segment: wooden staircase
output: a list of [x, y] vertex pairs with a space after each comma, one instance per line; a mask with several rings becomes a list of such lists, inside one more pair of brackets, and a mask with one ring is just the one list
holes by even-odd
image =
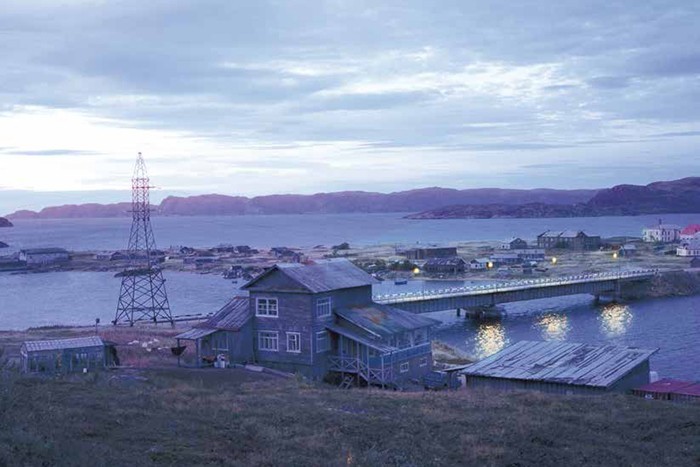
[[355, 380], [354, 376], [350, 375], [345, 375], [345, 376], [342, 382], [340, 383], [339, 388], [342, 389], [350, 389], [354, 384]]

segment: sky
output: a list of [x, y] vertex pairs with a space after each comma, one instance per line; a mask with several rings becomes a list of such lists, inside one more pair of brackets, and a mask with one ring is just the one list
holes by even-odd
[[277, 193], [310, 193], [349, 190], [389, 192], [431, 186], [462, 188], [600, 188], [622, 183], [642, 184], [700, 174], [700, 27], [700, 1], [544, 1], [393, 0], [233, 1], [3, 0], [0, 22], [0, 213], [66, 203], [128, 201], [132, 168], [138, 151], [144, 152], [158, 200], [165, 196], [213, 193], [250, 196]]

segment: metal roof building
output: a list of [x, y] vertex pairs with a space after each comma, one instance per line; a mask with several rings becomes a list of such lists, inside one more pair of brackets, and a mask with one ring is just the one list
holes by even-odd
[[33, 341], [27, 341], [22, 344], [20, 352], [22, 371], [27, 372], [42, 372], [59, 373], [78, 372], [87, 369], [91, 370], [104, 368], [113, 355], [107, 355], [105, 343], [99, 336], [90, 336], [55, 340]]
[[553, 341], [544, 342], [522, 341], [504, 349], [497, 353], [470, 366], [464, 370], [468, 387], [481, 387], [495, 389], [532, 389], [542, 391], [568, 394], [597, 393], [608, 391], [628, 391], [649, 382], [649, 359], [658, 349], [653, 350], [607, 345], [601, 346]]

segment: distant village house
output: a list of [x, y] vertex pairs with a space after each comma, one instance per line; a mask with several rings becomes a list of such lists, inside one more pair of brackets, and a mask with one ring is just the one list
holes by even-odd
[[429, 247], [427, 248], [415, 248], [407, 250], [401, 253], [404, 255], [410, 260], [424, 260], [434, 258], [451, 258], [457, 256], [457, 247]]
[[600, 236], [595, 236], [589, 235], [583, 231], [578, 231], [568, 230], [563, 232], [555, 231], [546, 231], [537, 236], [537, 244], [538, 248], [547, 249], [552, 249], [591, 250], [596, 250], [600, 248], [601, 244], [601, 240]]
[[62, 248], [37, 248], [33, 249], [25, 249], [20, 251], [18, 260], [26, 262], [27, 266], [35, 266], [55, 264], [66, 262], [70, 260], [70, 255], [68, 251]]
[[459, 274], [467, 271], [468, 265], [465, 260], [459, 257], [453, 257], [451, 258], [430, 258], [423, 266], [423, 271], [434, 274], [438, 273], [443, 274]]
[[505, 250], [524, 250], [528, 248], [528, 245], [526, 241], [520, 238], [515, 237], [511, 239], [506, 241], [505, 241], [500, 244], [499, 248]]
[[644, 242], [653, 243], [673, 243], [680, 240], [681, 227], [674, 224], [663, 224], [660, 219], [658, 224], [644, 228], [642, 237]]

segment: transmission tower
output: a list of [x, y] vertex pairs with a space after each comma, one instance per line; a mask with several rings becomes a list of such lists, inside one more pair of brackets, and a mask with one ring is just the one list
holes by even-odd
[[171, 314], [162, 271], [158, 265], [160, 258], [154, 256], [157, 252], [150, 220], [150, 187], [144, 160], [139, 151], [132, 181], [132, 223], [127, 255], [129, 260], [128, 268], [119, 274], [122, 278], [120, 294], [115, 318], [112, 324], [128, 323], [132, 326], [136, 321], [167, 322], [173, 324], [173, 319]]

